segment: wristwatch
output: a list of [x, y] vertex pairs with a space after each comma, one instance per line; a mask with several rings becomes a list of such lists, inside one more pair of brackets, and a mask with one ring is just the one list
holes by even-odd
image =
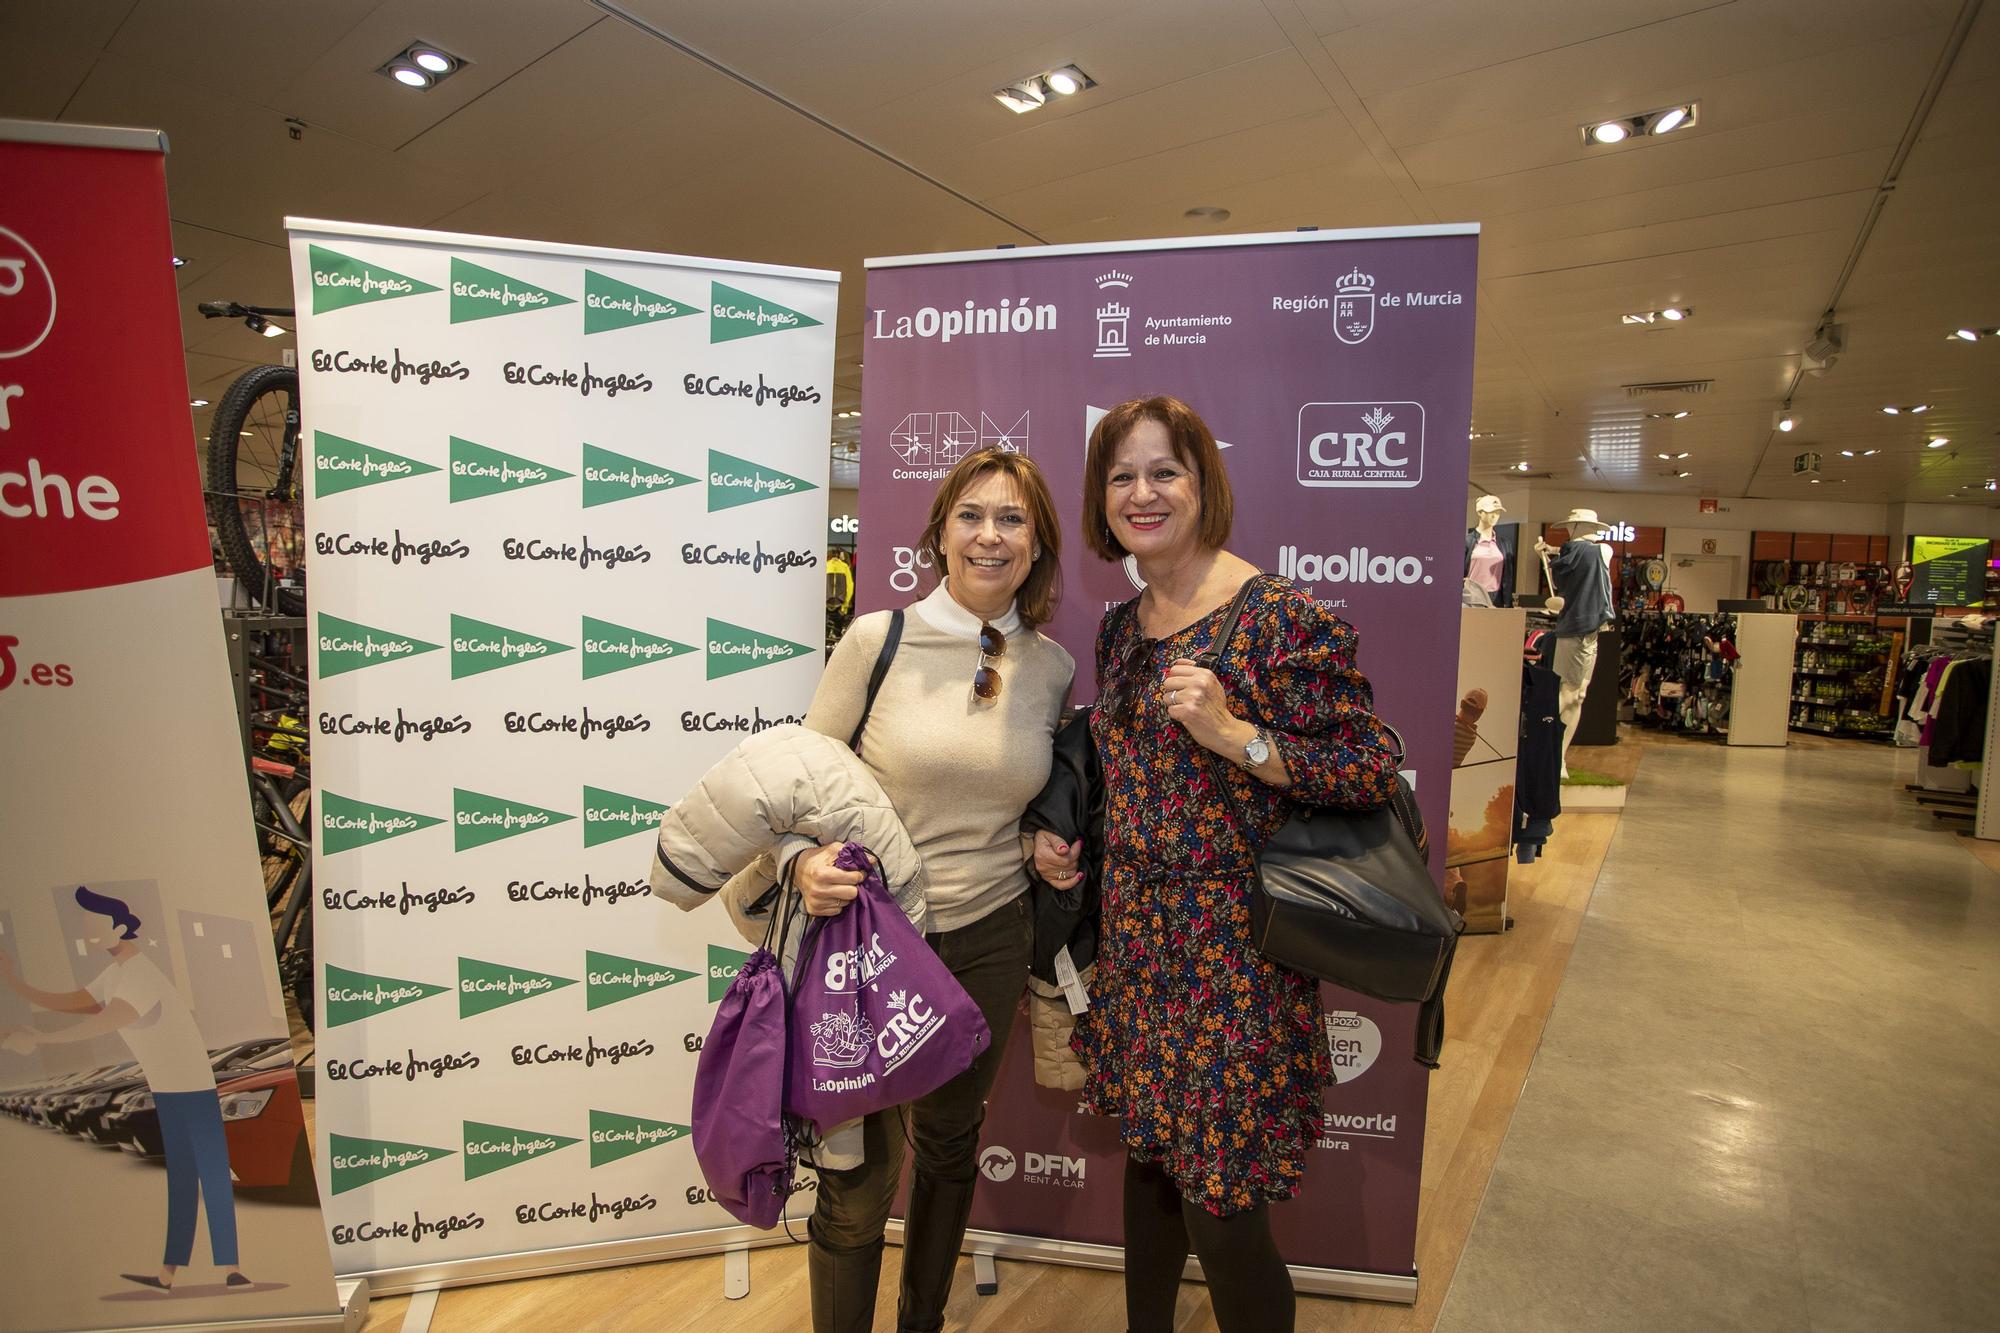
[[1248, 769], [1255, 769], [1261, 767], [1270, 759], [1272, 751], [1270, 742], [1265, 731], [1259, 727], [1243, 748], [1243, 766]]

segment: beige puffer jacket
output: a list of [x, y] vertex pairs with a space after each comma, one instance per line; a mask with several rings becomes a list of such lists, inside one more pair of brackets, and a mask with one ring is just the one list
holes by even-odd
[[921, 860], [898, 816], [869, 768], [842, 742], [791, 723], [749, 737], [726, 755], [662, 818], [650, 883], [656, 895], [688, 911], [721, 896], [740, 932], [753, 943], [763, 942], [767, 915], [748, 916], [748, 908], [776, 883], [778, 870], [796, 854], [824, 842], [855, 841], [867, 846], [881, 861], [887, 890], [920, 934], [926, 925], [926, 882]]

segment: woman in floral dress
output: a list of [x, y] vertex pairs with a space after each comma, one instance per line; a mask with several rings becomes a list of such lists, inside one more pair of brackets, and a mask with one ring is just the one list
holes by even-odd
[[[1133, 1333], [1170, 1329], [1180, 1275], [1190, 1248], [1200, 1257], [1222, 1333], [1291, 1330], [1295, 1303], [1289, 1274], [1271, 1236], [1268, 1203], [1295, 1195], [1320, 1122], [1321, 1089], [1332, 1080], [1316, 982], [1266, 961], [1250, 942], [1249, 909], [1255, 851], [1286, 820], [1291, 803], [1362, 808], [1383, 804], [1393, 791], [1395, 760], [1355, 661], [1356, 632], [1297, 589], [1221, 549], [1231, 530], [1231, 492], [1212, 433], [1186, 404], [1161, 396], [1120, 405], [1092, 433], [1085, 468], [1085, 539], [1103, 559], [1135, 557], [1147, 590], [1106, 615], [1097, 640], [1099, 703], [1092, 722], [1106, 780], [1106, 852], [1099, 951], [1089, 1004], [1073, 1042], [1087, 1069], [1086, 1105], [1120, 1119], [1128, 1154], [1124, 1188], [1127, 1319]], [[1077, 851], [1038, 833], [1037, 872], [1060, 888], [1078, 883]], [[1218, 783], [1230, 785], [1253, 827], [1239, 833]], [[1238, 590], [1257, 579], [1236, 627], [1224, 624]], [[1227, 638], [1228, 647], [1212, 674], [1195, 662]]]

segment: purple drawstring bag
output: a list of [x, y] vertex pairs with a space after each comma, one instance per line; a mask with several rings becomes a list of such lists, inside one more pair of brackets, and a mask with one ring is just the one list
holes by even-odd
[[922, 1097], [962, 1073], [991, 1042], [991, 1034], [976, 1004], [888, 896], [877, 862], [862, 845], [849, 841], [835, 857], [837, 868], [866, 873], [856, 898], [836, 917], [814, 918], [802, 942], [792, 998], [785, 1109], [825, 1127]]
[[740, 1221], [766, 1230], [776, 1225], [790, 1192], [795, 1161], [783, 1112], [786, 1065], [786, 999], [779, 962], [767, 946], [753, 952], [728, 987], [698, 1058], [692, 1105], [692, 1140], [696, 1159], [717, 1202]]

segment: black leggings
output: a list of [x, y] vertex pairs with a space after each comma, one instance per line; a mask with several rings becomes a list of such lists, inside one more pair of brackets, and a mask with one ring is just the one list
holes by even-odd
[[1173, 1328], [1177, 1291], [1190, 1246], [1201, 1261], [1220, 1333], [1292, 1333], [1296, 1300], [1290, 1276], [1272, 1238], [1267, 1203], [1223, 1219], [1184, 1199], [1160, 1164], [1136, 1161], [1128, 1154], [1124, 1178], [1125, 1290], [1129, 1333], [1166, 1333]]

